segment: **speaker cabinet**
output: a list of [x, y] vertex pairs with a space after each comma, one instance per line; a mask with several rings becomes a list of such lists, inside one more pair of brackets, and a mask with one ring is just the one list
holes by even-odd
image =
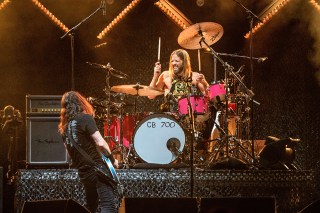
[[0, 212], [2, 213], [3, 211], [3, 177], [4, 179], [3, 174], [3, 167], [0, 167]]
[[27, 165], [68, 165], [68, 155], [63, 143], [62, 137], [58, 132], [59, 117], [29, 117], [26, 122], [27, 126], [27, 145], [26, 149], [27, 153]]
[[201, 208], [200, 213], [258, 213], [256, 212], [263, 213], [275, 213], [275, 202], [274, 198], [270, 198], [269, 197], [265, 198], [202, 198], [201, 201], [201, 205], [200, 203]]
[[187, 213], [197, 213], [197, 203], [195, 198], [125, 198], [125, 213], [151, 213], [149, 212], [156, 213], [176, 213], [180, 212]]
[[86, 208], [75, 201], [71, 199], [67, 200], [63, 200], [43, 201], [28, 201], [24, 203], [21, 213], [72, 213], [90, 213]]

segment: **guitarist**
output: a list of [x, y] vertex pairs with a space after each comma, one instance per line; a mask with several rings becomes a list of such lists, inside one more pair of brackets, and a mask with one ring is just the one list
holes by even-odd
[[118, 169], [118, 162], [111, 154], [110, 148], [98, 130], [97, 126], [93, 117], [94, 115], [94, 110], [91, 104], [86, 99], [86, 98], [76, 91], [66, 92], [62, 97], [61, 102], [60, 122], [58, 128], [72, 161], [71, 167], [78, 169], [78, 172], [80, 179], [84, 186], [86, 197], [86, 205], [85, 205], [90, 212], [96, 212], [99, 203], [101, 208], [101, 213], [116, 213], [115, 196], [111, 183], [100, 177], [94, 169], [94, 166], [77, 150], [73, 144], [75, 143], [91, 157], [95, 164], [101, 166], [103, 162], [101, 157], [101, 153], [109, 158], [113, 165]]

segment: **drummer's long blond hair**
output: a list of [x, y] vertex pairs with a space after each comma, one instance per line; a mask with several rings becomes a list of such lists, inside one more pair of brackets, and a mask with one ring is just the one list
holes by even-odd
[[187, 51], [186, 51], [182, 49], [177, 49], [171, 53], [169, 64], [169, 73], [171, 78], [173, 79], [175, 75], [173, 69], [172, 63], [172, 59], [173, 55], [177, 55], [183, 62], [182, 64], [183, 68], [183, 73], [182, 77], [185, 79], [187, 79], [191, 77], [192, 73], [190, 57]]
[[63, 94], [61, 101], [60, 122], [58, 126], [58, 130], [60, 134], [64, 134], [67, 126], [68, 122], [75, 117], [76, 114], [83, 113], [88, 114], [94, 116], [94, 109], [92, 105], [87, 101], [85, 97], [80, 94], [79, 92], [74, 91], [70, 91]]

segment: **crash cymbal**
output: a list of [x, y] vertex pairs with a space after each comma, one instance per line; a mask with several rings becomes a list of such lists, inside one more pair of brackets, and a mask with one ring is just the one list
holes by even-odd
[[222, 37], [223, 33], [223, 28], [220, 24], [212, 22], [203, 22], [201, 23], [197, 23], [190, 26], [181, 32], [178, 38], [178, 42], [180, 46], [186, 49], [196, 49], [207, 48], [205, 44], [200, 45], [200, 41], [203, 35], [203, 37], [206, 43], [210, 46], [215, 43]]
[[131, 95], [148, 96], [157, 96], [165, 93], [164, 92], [164, 91], [148, 86], [136, 84], [134, 85], [120, 85], [111, 87], [111, 91], [117, 92], [119, 93], [123, 93]]

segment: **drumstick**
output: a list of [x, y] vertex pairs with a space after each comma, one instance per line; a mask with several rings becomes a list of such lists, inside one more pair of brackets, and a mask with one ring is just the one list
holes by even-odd
[[200, 53], [200, 49], [198, 49], [198, 63], [199, 73], [201, 73], [201, 62]]
[[160, 56], [161, 42], [161, 37], [159, 37], [158, 48], [158, 62], [160, 62]]

